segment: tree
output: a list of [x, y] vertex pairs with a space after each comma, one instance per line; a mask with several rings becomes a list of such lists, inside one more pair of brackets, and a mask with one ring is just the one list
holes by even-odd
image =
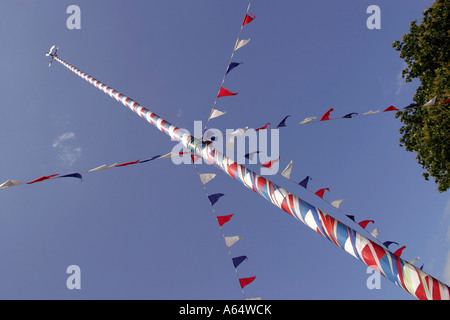
[[442, 103], [450, 99], [450, 71], [449, 67], [450, 47], [450, 0], [437, 0], [432, 6], [423, 12], [423, 18], [419, 26], [417, 20], [410, 22], [410, 33], [404, 35], [401, 41], [394, 41], [392, 45], [394, 49], [400, 52], [400, 57], [406, 62], [407, 66], [401, 73], [406, 82], [411, 82], [415, 77], [421, 81], [414, 96], [414, 101], [421, 106], [433, 98], [437, 96], [435, 106], [408, 108], [400, 111], [395, 115], [404, 123], [399, 132], [402, 136], [399, 141], [401, 147], [405, 147], [407, 151], [416, 153], [418, 162], [427, 172], [422, 173], [427, 181], [431, 175], [434, 178], [440, 192], [444, 192], [450, 188], [449, 172], [450, 164], [450, 103]]

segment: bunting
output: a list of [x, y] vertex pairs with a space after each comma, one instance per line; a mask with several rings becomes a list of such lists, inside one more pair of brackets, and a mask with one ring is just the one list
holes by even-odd
[[402, 247], [395, 251], [394, 254], [395, 255], [400, 257], [403, 251], [406, 247], [407, 246], [402, 246]]
[[320, 189], [314, 193], [321, 198], [323, 198], [324, 194], [325, 190], [326, 191], [330, 192], [330, 189], [328, 188], [322, 188], [324, 189]]
[[237, 41], [235, 46], [234, 51], [236, 51], [241, 48], [245, 46], [250, 40], [251, 39], [246, 39], [242, 40], [239, 40]]
[[[330, 118], [330, 115], [334, 108], [329, 109], [319, 120], [313, 121], [318, 118], [313, 116], [311, 117], [307, 117], [298, 124], [305, 124], [329, 120], [346, 119], [375, 114], [389, 112], [404, 110], [406, 109], [420, 107], [426, 107], [435, 106], [436, 104], [437, 97], [434, 97], [426, 103], [422, 105], [416, 103], [412, 103], [400, 109], [392, 105], [384, 108], [383, 110], [379, 109], [374, 111], [370, 110], [361, 114], [354, 112], [348, 113], [343, 116], [334, 118]], [[447, 104], [450, 99], [445, 101], [440, 104], [441, 105]]]
[[243, 261], [247, 259], [247, 256], [237, 256], [239, 257], [232, 258], [233, 264], [236, 269]]
[[241, 62], [239, 63], [235, 62], [231, 62], [228, 66], [226, 73], [226, 75], [232, 70], [241, 64], [243, 63]]
[[239, 93], [235, 93], [231, 92], [228, 90], [222, 87], [221, 86], [218, 96], [218, 98], [228, 96], [236, 95]]
[[242, 288], [243, 288], [254, 281], [256, 277], [257, 276], [253, 276], [253, 277], [244, 278], [240, 278], [239, 280], [241, 287]]
[[214, 205], [219, 199], [220, 198], [225, 195], [222, 193], [218, 193], [210, 195], [208, 197], [211, 203], [211, 205]]
[[219, 216], [217, 218], [218, 222], [220, 226], [223, 226], [226, 222], [230, 221], [230, 220], [234, 214], [229, 214], [231, 215]]
[[[76, 178], [82, 180], [83, 178], [83, 174], [101, 171], [113, 168], [129, 166], [130, 165], [146, 163], [154, 160], [160, 158], [168, 158], [177, 157], [182, 155], [187, 152], [181, 152], [176, 154], [174, 153], [169, 153], [163, 156], [159, 155], [154, 156], [148, 159], [140, 161], [141, 160], [126, 162], [119, 164], [115, 163], [111, 165], [102, 165], [86, 171], [75, 172], [66, 174], [54, 174], [46, 176], [42, 176], [37, 179], [24, 183], [30, 185], [39, 182], [61, 178]], [[0, 189], [16, 186], [25, 184], [21, 181], [8, 179], [4, 182], [0, 184]], [[214, 178], [210, 176], [204, 176], [208, 177]]]

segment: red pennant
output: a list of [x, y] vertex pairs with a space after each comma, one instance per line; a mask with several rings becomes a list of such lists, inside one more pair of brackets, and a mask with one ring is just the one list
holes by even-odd
[[392, 106], [390, 106], [383, 111], [383, 112], [390, 111], [398, 111], [398, 109], [391, 105]]
[[246, 14], [242, 25], [243, 26], [248, 23], [249, 23], [255, 19], [255, 15], [253, 14], [249, 14], [251, 15]]
[[370, 222], [374, 223], [374, 220], [365, 220], [363, 221], [362, 221], [358, 223], [362, 228], [366, 228], [366, 227]]
[[47, 176], [43, 176], [30, 182], [27, 182], [27, 184], [32, 184], [36, 182], [40, 182], [51, 178], [58, 175], [59, 174], [52, 174], [54, 175]]
[[191, 159], [194, 164], [195, 162], [200, 158], [191, 154]]
[[395, 255], [400, 257], [402, 253], [402, 252], [406, 247], [407, 246], [402, 246], [402, 247], [395, 251], [394, 254]]
[[129, 165], [138, 163], [140, 160], [139, 158], [137, 161], [132, 162], [128, 162], [116, 165], [115, 167], [120, 167]]
[[229, 214], [231, 215], [222, 216], [218, 216], [217, 219], [220, 226], [222, 226], [227, 222], [230, 220], [233, 215], [234, 214]]
[[263, 130], [267, 128], [268, 125], [270, 125], [270, 123], [267, 123], [265, 126], [255, 129], [255, 131]]
[[220, 97], [228, 96], [232, 95], [236, 95], [239, 93], [235, 93], [231, 92], [228, 90], [222, 87], [221, 86], [219, 93], [217, 97], [219, 98]]
[[323, 198], [323, 196], [326, 189], [329, 193], [330, 192], [329, 188], [324, 188], [322, 189], [321, 189], [314, 193], [321, 198]]
[[239, 280], [241, 287], [242, 288], [243, 288], [247, 285], [254, 281], [256, 277], [254, 275], [253, 277], [245, 278], [240, 278]]
[[442, 104], [446, 104], [450, 102], [450, 99], [447, 100], [442, 103]]
[[272, 160], [267, 162], [261, 165], [267, 168], [271, 169], [272, 164], [280, 160], [280, 156], [278, 159]]
[[333, 109], [335, 108], [332, 108], [326, 112], [322, 117], [320, 121], [329, 120], [330, 113], [335, 110]]

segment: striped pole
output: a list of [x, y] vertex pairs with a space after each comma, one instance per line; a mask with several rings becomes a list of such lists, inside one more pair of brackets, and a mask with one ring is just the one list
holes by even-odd
[[97, 88], [121, 103], [161, 131], [180, 143], [199, 157], [212, 164], [243, 185], [257, 193], [277, 207], [286, 212], [353, 256], [360, 261], [378, 271], [401, 288], [417, 298], [423, 300], [450, 300], [450, 288], [446, 285], [378, 244], [367, 238], [353, 229], [272, 182], [241, 165], [214, 149], [211, 145], [200, 139], [196, 139], [186, 131], [177, 127], [140, 105], [135, 101], [99, 81], [66, 62], [50, 51], [47, 55], [67, 68]]

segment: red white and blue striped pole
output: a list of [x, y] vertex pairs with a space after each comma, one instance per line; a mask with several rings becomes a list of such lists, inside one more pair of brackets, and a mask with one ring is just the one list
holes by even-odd
[[300, 199], [295, 195], [280, 187], [268, 179], [261, 176], [234, 161], [225, 155], [215, 150], [211, 145], [200, 139], [196, 139], [186, 131], [173, 125], [156, 114], [145, 108], [135, 101], [101, 82], [59, 58], [51, 49], [47, 55], [67, 68], [97, 88], [118, 101], [174, 140], [180, 142], [186, 148], [193, 152], [195, 156], [201, 157], [250, 189], [257, 193], [276, 206], [289, 214], [329, 240], [365, 264], [379, 271], [387, 278], [418, 299], [441, 300], [450, 300], [450, 289], [447, 285], [431, 276], [358, 232], [312, 205]]

